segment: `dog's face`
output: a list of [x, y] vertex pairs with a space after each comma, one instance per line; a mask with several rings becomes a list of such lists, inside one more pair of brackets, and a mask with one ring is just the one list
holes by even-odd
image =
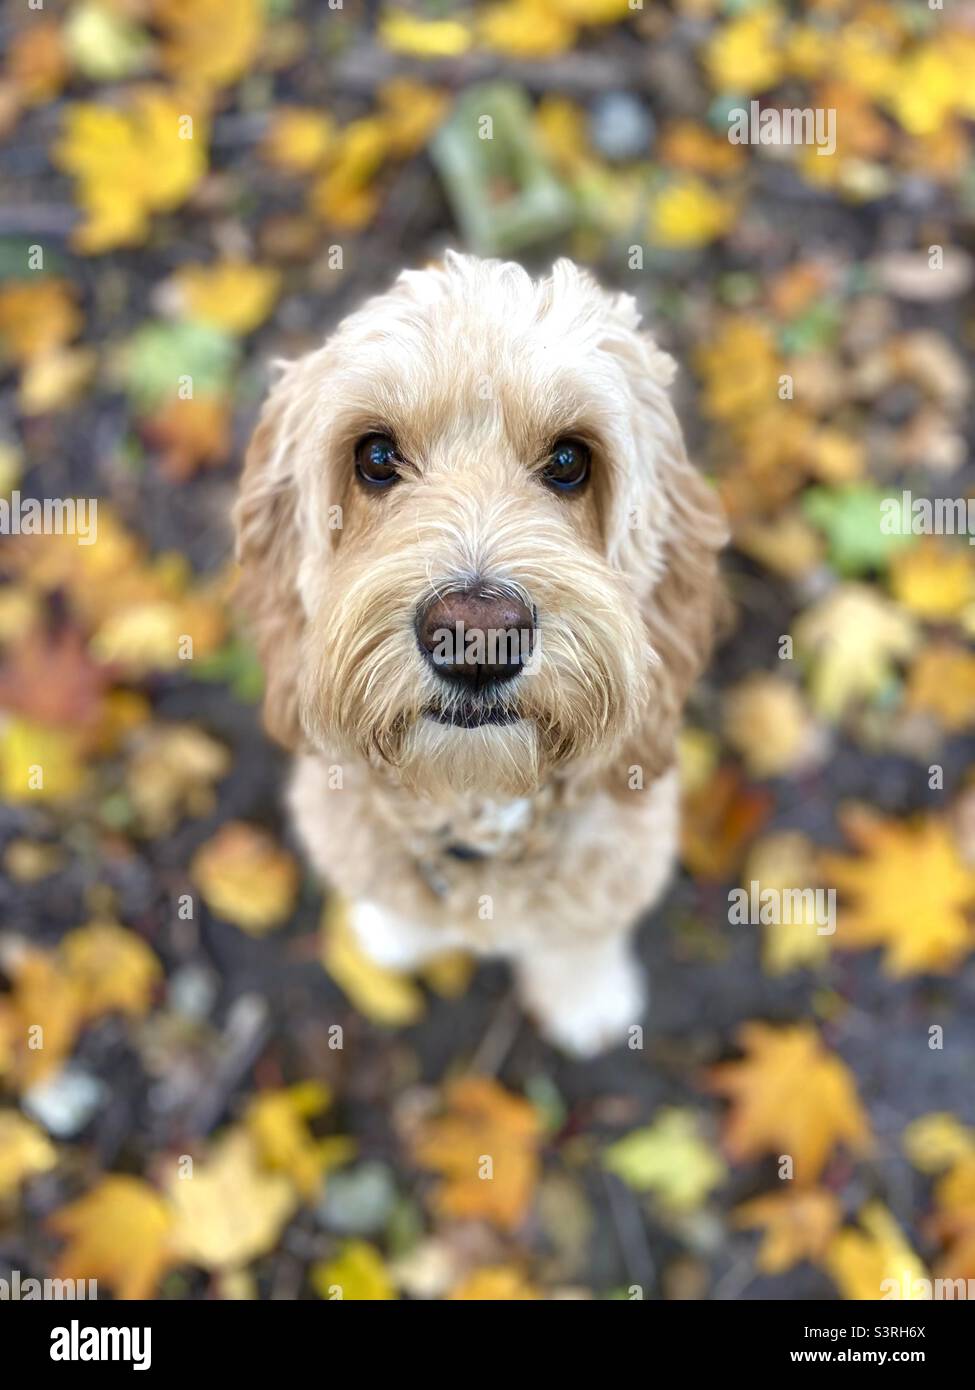
[[557, 768], [638, 764], [651, 775], [670, 762], [682, 700], [710, 647], [717, 550], [725, 534], [716, 499], [688, 463], [667, 392], [674, 364], [636, 329], [637, 313], [628, 297], [610, 297], [567, 261], [539, 284], [516, 266], [449, 255], [443, 267], [402, 275], [391, 290], [347, 318], [323, 348], [286, 367], [267, 404], [248, 455], [237, 516], [243, 600], [252, 613], [267, 674], [266, 718], [271, 731], [288, 744], [352, 752], [388, 767], [420, 793], [470, 789], [492, 794], [529, 794]]

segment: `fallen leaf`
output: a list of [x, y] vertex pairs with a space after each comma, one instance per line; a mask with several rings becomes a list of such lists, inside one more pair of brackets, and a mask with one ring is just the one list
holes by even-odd
[[189, 869], [211, 911], [252, 935], [260, 936], [283, 925], [293, 909], [299, 886], [299, 874], [294, 858], [261, 829], [238, 821], [225, 823], [195, 854]]
[[57, 1165], [57, 1151], [40, 1128], [13, 1109], [2, 1109], [0, 1113], [0, 1204], [16, 1196], [22, 1184], [36, 1174], [52, 1170]]
[[[784, 831], [769, 835], [755, 842], [749, 854], [742, 876], [743, 885], [748, 892], [751, 882], [759, 883], [761, 892], [770, 889], [780, 895], [796, 891], [815, 890], [822, 886], [822, 877], [812, 842], [800, 832]], [[762, 963], [766, 972], [773, 976], [783, 974], [800, 967], [817, 968], [829, 958], [831, 934], [818, 928], [836, 924], [822, 921], [815, 904], [804, 897], [800, 920], [763, 923]]]
[[749, 10], [717, 28], [706, 47], [704, 62], [714, 90], [744, 96], [768, 90], [777, 85], [784, 72], [785, 57], [781, 41], [782, 18], [772, 9]]
[[681, 848], [683, 862], [695, 877], [708, 881], [720, 881], [733, 875], [744, 858], [748, 846], [770, 814], [772, 803], [769, 793], [748, 785], [737, 768], [728, 762], [720, 767], [706, 784], [685, 798]]
[[906, 709], [934, 716], [948, 733], [956, 733], [971, 728], [975, 723], [975, 656], [968, 650], [952, 643], [943, 641], [930, 643], [921, 649], [910, 669], [905, 697]]
[[235, 82], [253, 65], [259, 55], [264, 34], [265, 10], [259, 0], [151, 0], [152, 18], [163, 34], [162, 61], [164, 69], [179, 81], [209, 87], [223, 87]]
[[975, 906], [975, 872], [964, 863], [947, 822], [932, 815], [907, 822], [884, 819], [865, 807], [853, 807], [842, 814], [843, 827], [861, 855], [852, 857], [826, 852], [820, 854], [820, 867], [826, 882], [838, 889], [842, 902], [834, 943], [837, 949], [860, 950], [883, 947], [885, 972], [896, 978], [923, 972], [946, 973], [954, 971], [975, 946], [975, 928], [970, 915]]
[[904, 1152], [914, 1167], [929, 1176], [975, 1156], [975, 1130], [963, 1124], [955, 1115], [945, 1112], [935, 1112], [920, 1117], [906, 1126], [902, 1138], [902, 1145]]
[[753, 1021], [743, 1026], [739, 1036], [746, 1058], [712, 1067], [710, 1074], [711, 1087], [731, 1101], [726, 1130], [726, 1149], [735, 1162], [747, 1161], [768, 1153], [792, 1159], [797, 1186], [811, 1186], [816, 1182], [835, 1147], [843, 1142], [857, 1152], [865, 1151], [870, 1141], [869, 1123], [858, 1099], [852, 1073], [838, 1056], [827, 1049], [813, 1026], [804, 1023], [780, 1028]]
[[887, 1208], [878, 1202], [871, 1202], [859, 1214], [859, 1228], [841, 1230], [834, 1236], [827, 1249], [822, 1263], [846, 1299], [876, 1301], [889, 1294], [884, 1282], [894, 1280], [900, 1297], [911, 1297], [916, 1280], [924, 1280], [928, 1289], [927, 1272], [921, 1260], [911, 1248]]
[[324, 1112], [330, 1104], [331, 1094], [327, 1087], [315, 1081], [308, 1081], [288, 1088], [260, 1092], [251, 1101], [245, 1113], [244, 1123], [255, 1142], [262, 1163], [273, 1171], [286, 1173], [303, 1199], [309, 1200], [319, 1194], [328, 1159], [335, 1157], [334, 1141], [322, 1141], [315, 1138], [307, 1124]]
[[171, 283], [178, 309], [183, 316], [210, 325], [234, 335], [244, 335], [250, 333], [266, 320], [274, 306], [280, 289], [280, 275], [276, 270], [239, 260], [225, 260], [212, 264], [186, 264], [177, 271]]
[[415, 1022], [422, 1016], [424, 1009], [423, 994], [407, 974], [378, 965], [366, 953], [357, 940], [351, 920], [351, 906], [338, 894], [333, 892], [326, 903], [321, 925], [321, 957], [323, 966], [359, 1011], [375, 1023], [392, 1027], [403, 1027]]
[[926, 537], [920, 544], [897, 554], [890, 564], [890, 581], [893, 594], [911, 613], [930, 621], [950, 621], [961, 617], [975, 602], [975, 555], [971, 549]]
[[5, 1067], [16, 1089], [24, 1091], [56, 1073], [73, 1048], [84, 1019], [83, 1001], [77, 981], [68, 976], [59, 957], [54, 953], [29, 948], [17, 954], [5, 968], [13, 980], [12, 992], [0, 997], [0, 1030], [5, 1042], [6, 1060]]
[[738, 1206], [733, 1213], [733, 1224], [740, 1228], [762, 1228], [764, 1235], [757, 1257], [757, 1266], [763, 1272], [774, 1275], [784, 1272], [803, 1260], [822, 1262], [842, 1218], [842, 1205], [834, 1193], [821, 1189], [786, 1188], [783, 1192], [764, 1195]]
[[804, 513], [826, 536], [828, 543], [828, 557], [830, 565], [839, 575], [847, 577], [860, 575], [868, 571], [885, 567], [894, 551], [913, 543], [913, 536], [886, 532], [880, 527], [881, 505], [887, 495], [883, 489], [873, 485], [859, 483], [837, 488], [811, 488], [803, 496]]
[[48, 1223], [51, 1230], [68, 1242], [57, 1260], [54, 1272], [57, 1279], [93, 1279], [108, 1286], [119, 1300], [152, 1299], [164, 1270], [175, 1261], [169, 1245], [173, 1217], [161, 1196], [140, 1178], [118, 1175], [104, 1176], [85, 1196], [54, 1213]]
[[516, 1267], [499, 1265], [479, 1269], [465, 1278], [446, 1295], [447, 1301], [532, 1301], [540, 1299], [542, 1295]]
[[280, 107], [273, 112], [268, 130], [260, 148], [261, 156], [275, 167], [290, 173], [309, 173], [320, 165], [331, 149], [335, 134], [335, 125], [330, 116], [316, 108]]
[[273, 1249], [298, 1200], [292, 1183], [284, 1174], [267, 1172], [260, 1164], [257, 1144], [247, 1131], [239, 1127], [229, 1130], [214, 1142], [206, 1159], [194, 1163], [192, 1173], [183, 1176], [174, 1169], [165, 1187], [174, 1215], [171, 1243], [176, 1257], [210, 1270], [234, 1270]]
[[650, 240], [657, 245], [670, 248], [701, 247], [725, 235], [733, 224], [737, 214], [735, 202], [717, 192], [702, 180], [693, 175], [686, 175], [669, 181], [653, 200], [648, 233]]
[[165, 477], [176, 484], [191, 477], [203, 466], [221, 465], [229, 458], [231, 450], [231, 408], [229, 399], [215, 395], [195, 395], [187, 399], [173, 398], [141, 421], [141, 431], [149, 445], [161, 453], [160, 468]]
[[142, 939], [133, 932], [112, 921], [94, 921], [68, 933], [61, 942], [59, 952], [69, 979], [76, 985], [84, 1020], [89, 1021], [111, 1012], [119, 1012], [134, 1018], [143, 1017], [148, 1011], [156, 988], [163, 974], [159, 960]]
[[782, 674], [758, 672], [727, 691], [725, 709], [725, 735], [729, 744], [744, 758], [748, 774], [757, 778], [781, 776], [798, 772], [809, 766], [817, 751], [817, 739], [815, 727], [796, 685]]
[[68, 803], [78, 797], [85, 788], [87, 775], [82, 759], [83, 741], [77, 730], [56, 728], [19, 718], [0, 719], [0, 793], [4, 799], [15, 804], [41, 803], [46, 804]]
[[715, 1188], [725, 1180], [728, 1172], [725, 1163], [701, 1134], [700, 1118], [693, 1111], [667, 1108], [658, 1113], [651, 1125], [633, 1131], [607, 1148], [603, 1154], [602, 1165], [638, 1192], [653, 1192], [664, 1211], [679, 1213], [694, 1211], [699, 1208]]
[[18, 405], [22, 414], [29, 417], [65, 410], [76, 404], [89, 387], [97, 369], [97, 352], [89, 348], [57, 348], [29, 360], [23, 368], [18, 389]]
[[159, 838], [172, 832], [183, 817], [201, 817], [211, 814], [215, 804], [214, 784], [230, 771], [231, 759], [228, 749], [192, 723], [152, 725], [139, 733], [133, 754], [126, 768], [125, 785], [136, 811], [143, 833], [151, 838]]
[[18, 364], [25, 364], [63, 347], [80, 332], [84, 320], [77, 304], [77, 292], [70, 282], [61, 277], [36, 275], [33, 279], [8, 281], [0, 287], [0, 356]]
[[139, 244], [148, 236], [151, 213], [170, 210], [184, 201], [206, 170], [207, 126], [198, 105], [171, 90], [152, 85], [127, 90], [123, 106], [79, 102], [68, 107], [61, 137], [51, 152], [55, 163], [78, 180], [77, 199], [86, 216], [71, 237], [75, 247], [84, 254], [97, 254], [121, 246]]
[[540, 1173], [539, 1148], [542, 1127], [535, 1109], [524, 1098], [512, 1094], [488, 1077], [467, 1076], [447, 1086], [445, 1111], [441, 1116], [427, 1120], [415, 1142], [414, 1161], [441, 1174], [443, 1179], [433, 1194], [432, 1205], [443, 1216], [462, 1219], [483, 1219], [512, 1232], [520, 1225], [528, 1211]]
[[805, 611], [795, 624], [794, 633], [797, 657], [806, 671], [813, 708], [828, 719], [838, 720], [852, 703], [877, 696], [895, 677], [894, 663], [912, 656], [920, 638], [913, 619], [867, 585], [849, 583], [841, 585]]
[[390, 50], [420, 57], [456, 57], [466, 52], [471, 46], [472, 36], [468, 26], [458, 20], [448, 19], [425, 19], [397, 9], [386, 9], [380, 19], [378, 32], [381, 42]]
[[334, 1259], [313, 1266], [310, 1277], [314, 1288], [321, 1298], [335, 1301], [387, 1301], [396, 1299], [397, 1295], [379, 1251], [372, 1245], [362, 1240], [354, 1240], [345, 1243], [340, 1252]]

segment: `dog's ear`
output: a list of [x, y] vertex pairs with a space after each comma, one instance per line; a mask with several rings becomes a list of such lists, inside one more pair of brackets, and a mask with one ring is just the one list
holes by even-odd
[[289, 404], [292, 398], [291, 369], [287, 367], [265, 403], [246, 454], [239, 495], [234, 511], [237, 559], [240, 569], [236, 598], [259, 650], [265, 673], [264, 724], [271, 736], [288, 748], [295, 749], [302, 738], [297, 709], [298, 655], [304, 628], [304, 614], [297, 586], [299, 543], [296, 512], [297, 498], [292, 466], [293, 446], [288, 425]]
[[[716, 631], [728, 607], [719, 571], [718, 553], [728, 540], [727, 524], [718, 495], [688, 459], [683, 435], [668, 394], [677, 366], [648, 335], [634, 330], [630, 319], [624, 343], [616, 346], [625, 360], [638, 407], [635, 429], [639, 459], [622, 483], [615, 558], [639, 594], [646, 635], [650, 696], [643, 725], [624, 753], [624, 767], [640, 766], [648, 778], [658, 776], [673, 763], [684, 702], [709, 658]], [[619, 307], [636, 314], [631, 302]]]

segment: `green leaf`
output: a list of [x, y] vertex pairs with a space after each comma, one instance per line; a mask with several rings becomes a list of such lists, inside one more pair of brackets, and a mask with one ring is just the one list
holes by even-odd
[[824, 533], [828, 544], [828, 560], [835, 572], [844, 577], [850, 577], [885, 568], [892, 551], [914, 542], [913, 536], [886, 533], [881, 529], [882, 503], [887, 493], [869, 484], [851, 484], [838, 488], [815, 487], [807, 491], [802, 500], [803, 509], [810, 522]]
[[669, 1108], [659, 1112], [652, 1125], [634, 1131], [609, 1147], [603, 1154], [603, 1166], [638, 1192], [653, 1192], [664, 1209], [674, 1213], [695, 1211], [713, 1190], [725, 1180], [728, 1169], [720, 1156], [700, 1135], [698, 1117], [693, 1111]]
[[215, 327], [194, 322], [168, 323], [156, 321], [147, 323], [137, 330], [128, 343], [121, 358], [121, 372], [126, 390], [137, 413], [148, 413], [160, 404], [176, 395], [182, 382], [191, 381], [193, 395], [220, 394], [229, 388], [239, 355], [238, 346], [232, 337]]

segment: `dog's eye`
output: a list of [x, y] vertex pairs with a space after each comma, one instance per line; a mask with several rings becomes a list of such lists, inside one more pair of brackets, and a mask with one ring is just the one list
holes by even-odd
[[589, 476], [591, 461], [591, 453], [587, 446], [579, 441], [565, 438], [556, 443], [542, 472], [542, 476], [549, 485], [559, 490], [570, 490], [579, 488], [586, 482]]
[[399, 476], [398, 467], [400, 460], [395, 443], [389, 436], [377, 433], [372, 433], [362, 438], [356, 446], [355, 453], [356, 473], [363, 482], [374, 487], [384, 487], [396, 482]]

